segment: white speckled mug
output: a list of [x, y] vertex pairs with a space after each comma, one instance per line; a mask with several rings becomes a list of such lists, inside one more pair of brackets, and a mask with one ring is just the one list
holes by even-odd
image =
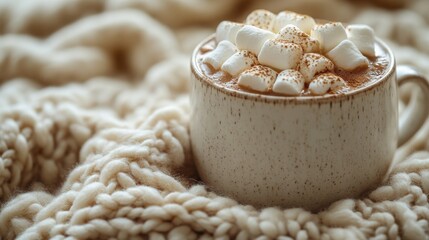
[[[191, 100], [193, 111], [190, 127], [193, 155], [196, 166], [202, 180], [216, 192], [233, 198], [244, 204], [251, 204], [258, 207], [272, 206], [293, 207], [302, 207], [312, 210], [317, 210], [336, 200], [343, 198], [356, 197], [377, 184], [382, 180], [390, 166], [396, 147], [409, 139], [423, 124], [428, 114], [429, 86], [427, 80], [408, 67], [401, 66], [396, 69], [394, 57], [390, 49], [381, 41], [377, 39], [376, 50], [383, 51], [390, 61], [386, 75], [380, 80], [342, 95], [334, 95], [307, 97], [287, 97], [262, 95], [235, 90], [214, 84], [208, 77], [204, 75], [197, 60], [198, 50], [205, 44], [213, 39], [212, 35], [197, 47], [191, 60], [192, 76], [192, 87]], [[398, 103], [397, 86], [407, 82], [414, 82], [422, 87], [424, 94], [418, 95], [409, 107], [407, 114], [400, 118], [398, 132]]]

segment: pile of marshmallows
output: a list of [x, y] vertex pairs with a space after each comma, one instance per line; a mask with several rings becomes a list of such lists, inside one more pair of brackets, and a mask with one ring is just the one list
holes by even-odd
[[375, 57], [374, 42], [375, 42], [374, 31], [367, 25], [350, 25], [345, 29], [341, 23], [337, 22], [322, 24], [316, 24], [315, 20], [309, 16], [287, 11], [281, 12], [277, 15], [265, 10], [256, 10], [247, 16], [245, 24], [226, 21], [221, 22], [218, 26], [216, 32], [217, 47], [203, 56], [203, 62], [209, 64], [216, 70], [220, 69], [234, 77], [238, 77], [238, 85], [259, 92], [268, 92], [271, 88], [273, 92], [285, 95], [299, 95], [307, 82], [311, 94], [322, 95], [330, 90], [334, 91], [346, 87], [345, 81], [333, 73], [335, 66], [344, 70], [349, 71], [368, 67], [369, 61], [365, 56]]

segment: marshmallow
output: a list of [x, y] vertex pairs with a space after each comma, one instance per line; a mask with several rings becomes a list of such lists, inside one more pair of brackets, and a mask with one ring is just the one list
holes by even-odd
[[338, 67], [348, 71], [352, 71], [358, 68], [363, 68], [368, 66], [369, 62], [367, 58], [363, 56], [357, 47], [349, 40], [344, 40], [333, 49], [325, 55], [332, 60], [335, 64]]
[[375, 57], [375, 52], [374, 45], [375, 41], [374, 30], [370, 27], [366, 25], [363, 25], [357, 24], [355, 25], [350, 25], [346, 28], [348, 37], [348, 39], [354, 43], [360, 51], [363, 54], [369, 57]]
[[293, 43], [289, 43], [284, 40], [276, 39], [268, 39], [264, 44], [258, 56], [258, 60], [261, 64], [269, 66], [273, 68], [283, 70], [287, 69], [296, 68], [298, 64], [303, 53], [302, 48], [298, 45]]
[[297, 27], [291, 24], [288, 24], [280, 30], [277, 37], [278, 39], [282, 39], [289, 42], [295, 43], [301, 46], [305, 53], [306, 52], [319, 52], [319, 43], [316, 39], [312, 39], [309, 35], [302, 31]]
[[238, 85], [242, 87], [246, 88], [260, 92], [268, 92], [269, 90], [272, 86], [276, 78], [277, 74], [274, 70], [268, 67], [260, 65], [256, 65], [251, 68], [246, 70], [242, 73], [241, 74], [238, 80]]
[[255, 26], [246, 25], [238, 31], [236, 39], [236, 44], [239, 49], [244, 50], [248, 50], [255, 54], [256, 55], [258, 55], [263, 45], [266, 40], [275, 38], [275, 34], [273, 32], [255, 27]]
[[322, 95], [328, 92], [331, 86], [331, 84], [332, 80], [328, 77], [331, 75], [328, 76], [324, 74], [322, 74], [318, 76], [310, 82], [309, 87], [310, 92], [316, 95]]
[[330, 60], [322, 55], [315, 53], [305, 53], [302, 58], [299, 65], [299, 70], [303, 76], [306, 81], [306, 83], [308, 83], [313, 79], [315, 75], [326, 72], [331, 71], [333, 71], [335, 66], [334, 65], [331, 60]]
[[330, 75], [331, 77], [331, 85], [330, 89], [333, 91], [337, 91], [342, 89], [346, 87], [347, 87], [347, 85], [345, 81], [340, 77], [334, 74], [330, 73], [326, 73], [325, 75]]
[[254, 54], [246, 50], [240, 50], [227, 59], [221, 67], [222, 71], [226, 72], [233, 76], [236, 76], [245, 70], [249, 68], [258, 63], [257, 58]]
[[311, 92], [316, 95], [322, 95], [326, 93], [331, 89], [333, 91], [337, 91], [347, 86], [346, 82], [340, 77], [332, 73], [324, 73], [319, 75], [310, 83], [309, 88], [310, 92]]
[[271, 31], [273, 31], [276, 15], [269, 11], [260, 9], [254, 11], [247, 16], [245, 23], [259, 28]]
[[216, 41], [219, 43], [224, 40], [227, 40], [235, 44], [236, 40], [236, 37], [237, 33], [244, 25], [240, 23], [238, 23], [227, 21], [223, 21], [217, 26], [216, 33]]
[[208, 63], [209, 64], [216, 70], [218, 70], [226, 60], [234, 54], [237, 50], [237, 49], [234, 44], [228, 41], [224, 40], [224, 41], [219, 42], [215, 49], [208, 53], [204, 55], [203, 60], [204, 63]]
[[345, 29], [341, 23], [339, 22], [335, 22], [333, 23], [329, 23], [321, 25], [318, 25], [314, 26], [311, 32], [311, 37], [319, 41], [320, 47], [323, 52], [327, 52], [334, 48], [336, 46], [342, 41], [348, 38]]
[[273, 86], [273, 92], [282, 94], [287, 95], [299, 95], [302, 91], [304, 87], [305, 80], [301, 73], [295, 70], [291, 69], [287, 69], [279, 73], [275, 82]]
[[277, 32], [287, 25], [290, 24], [294, 25], [301, 29], [304, 32], [308, 34], [312, 31], [311, 30], [316, 23], [314, 19], [312, 17], [305, 15], [303, 15], [288, 11], [283, 11], [278, 14], [275, 20], [274, 29], [275, 32]]

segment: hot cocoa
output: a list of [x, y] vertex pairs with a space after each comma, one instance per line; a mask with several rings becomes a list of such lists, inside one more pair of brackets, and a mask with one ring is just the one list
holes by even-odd
[[378, 46], [372, 29], [365, 25], [350, 25], [346, 27], [337, 22], [318, 23], [308, 16], [285, 11], [276, 15], [264, 10], [257, 10], [250, 14], [244, 24], [225, 21], [219, 24], [215, 38], [205, 44], [200, 48], [197, 56], [201, 70], [213, 83], [222, 87], [249, 92], [268, 95], [293, 96], [308, 96], [332, 94], [343, 94], [369, 85], [379, 80], [385, 75], [390, 61], [388, 53]]

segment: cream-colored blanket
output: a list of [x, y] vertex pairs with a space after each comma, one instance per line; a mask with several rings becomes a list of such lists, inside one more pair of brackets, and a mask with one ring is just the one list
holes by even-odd
[[[375, 28], [377, 34], [389, 42], [397, 56], [398, 63], [412, 64], [429, 76], [429, 2], [425, 0], [377, 0], [379, 8], [358, 1], [290, 0], [251, 1], [239, 0], [27, 0], [1, 0], [0, 5], [0, 201], [0, 239], [213, 239], [291, 239], [425, 239], [429, 237], [429, 140], [429, 123], [410, 141], [397, 151], [392, 170], [383, 185], [359, 199], [340, 200], [321, 213], [311, 213], [302, 209], [254, 209], [208, 191], [198, 179], [191, 159], [188, 126], [190, 111], [188, 92], [190, 52], [199, 41], [214, 31], [214, 27], [222, 19], [240, 20], [254, 8], [265, 8], [275, 12], [287, 9], [327, 19], [367, 23]], [[410, 87], [400, 91], [405, 103], [415, 89]]]

